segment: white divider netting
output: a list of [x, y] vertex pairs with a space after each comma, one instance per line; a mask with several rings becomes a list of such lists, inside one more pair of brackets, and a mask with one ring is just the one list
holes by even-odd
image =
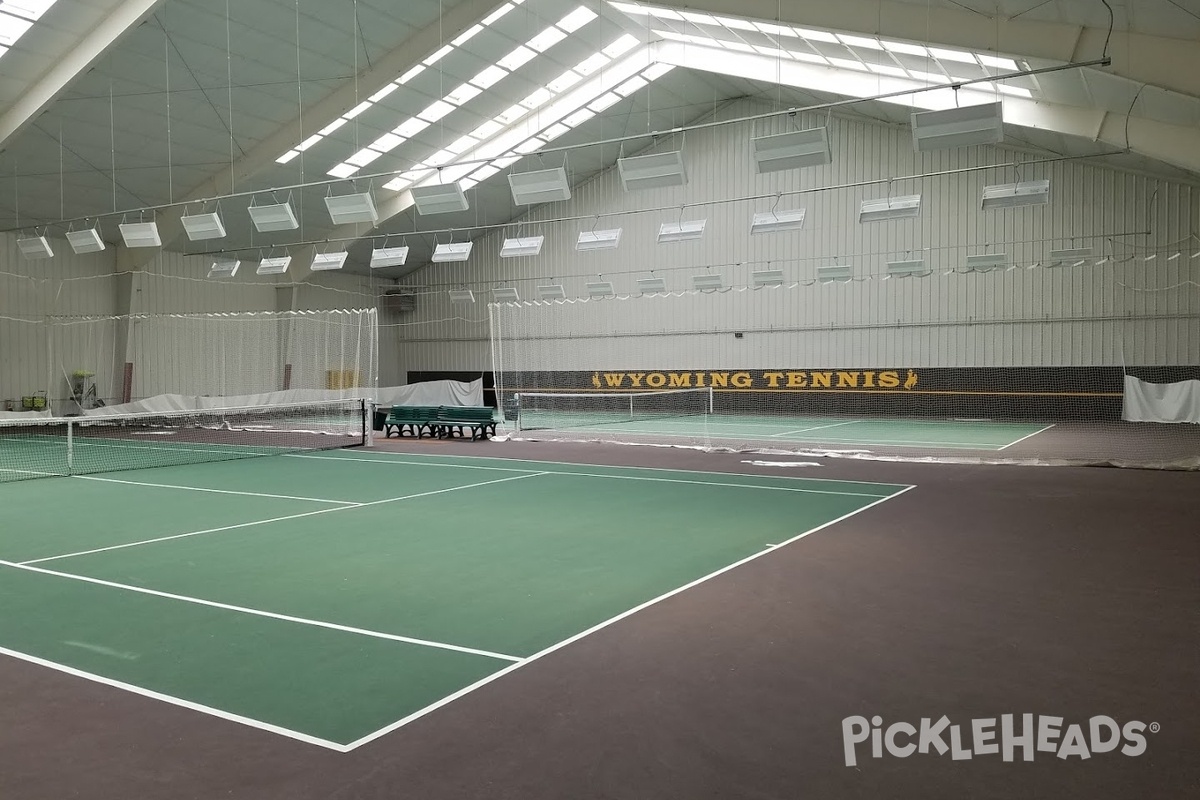
[[283, 391], [314, 390], [358, 397], [377, 380], [378, 327], [374, 308], [327, 311], [141, 315], [113, 317], [50, 318], [42, 324], [46, 335], [47, 378], [50, 400], [60, 414], [168, 395], [208, 397], [242, 397]]
[[[1097, 275], [1083, 292], [1083, 277], [1047, 270], [1033, 279], [1024, 269], [985, 275], [903, 280], [871, 280], [560, 301], [491, 304], [490, 327], [497, 396], [511, 434], [517, 438], [659, 444], [877, 459], [1200, 467], [1200, 425], [1129, 422], [1122, 419], [1126, 374], [1154, 384], [1200, 379], [1200, 315], [1178, 313], [1200, 297], [1155, 298], [1130, 291], [1110, 274], [1104, 298]], [[627, 402], [639, 394], [651, 405], [649, 413], [630, 412]], [[706, 413], [694, 414], [695, 393], [712, 398]]]

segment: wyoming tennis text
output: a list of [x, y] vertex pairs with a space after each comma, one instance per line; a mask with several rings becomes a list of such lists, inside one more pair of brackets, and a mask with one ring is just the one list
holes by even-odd
[[1085, 761], [1095, 754], [1108, 753], [1118, 749], [1125, 756], [1140, 756], [1147, 748], [1146, 731], [1156, 732], [1159, 726], [1134, 720], [1120, 725], [1113, 718], [1102, 715], [1091, 717], [1086, 724], [1071, 724], [1063, 728], [1063, 717], [1042, 715], [1021, 714], [1018, 722], [1012, 714], [1000, 715], [998, 731], [996, 717], [973, 719], [963, 725], [953, 724], [946, 715], [935, 721], [923, 717], [917, 725], [901, 721], [884, 727], [882, 717], [850, 716], [841, 722], [846, 767], [855, 767], [858, 762], [857, 746], [870, 740], [871, 757], [879, 759], [886, 753], [898, 758], [905, 758], [915, 753], [928, 754], [932, 748], [939, 755], [951, 754], [952, 760], [967, 760], [976, 756], [1001, 754], [1004, 762], [1012, 762], [1016, 751], [1020, 750], [1024, 761], [1033, 761], [1036, 753], [1054, 753], [1060, 760], [1075, 757]]

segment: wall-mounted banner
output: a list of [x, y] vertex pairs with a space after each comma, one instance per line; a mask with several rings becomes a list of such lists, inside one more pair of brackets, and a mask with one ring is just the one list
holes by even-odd
[[919, 373], [913, 369], [831, 370], [781, 370], [739, 370], [622, 372], [610, 371], [591, 373], [591, 388], [606, 390], [627, 390], [695, 388], [709, 388], [727, 390], [748, 390], [761, 389], [770, 391], [817, 390], [874, 390], [879, 391], [912, 390], [920, 383]]

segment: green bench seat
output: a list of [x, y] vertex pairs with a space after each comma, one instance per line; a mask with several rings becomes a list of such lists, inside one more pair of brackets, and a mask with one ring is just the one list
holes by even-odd
[[439, 407], [393, 405], [384, 422], [385, 438], [390, 438], [394, 432], [397, 436], [402, 437], [409, 434], [420, 438], [427, 433], [431, 435], [436, 434], [432, 426], [438, 417]]
[[495, 434], [497, 424], [494, 418], [494, 409], [490, 407], [444, 406], [438, 409], [437, 419], [432, 425], [435, 435], [444, 438], [467, 438], [468, 432], [472, 441], [485, 439]]
[[495, 433], [497, 427], [492, 407], [446, 406], [437, 407], [393, 405], [384, 421], [385, 438], [389, 438], [395, 433], [399, 438], [409, 435], [421, 438], [426, 434], [441, 438], [465, 438], [469, 435], [471, 440], [486, 439]]

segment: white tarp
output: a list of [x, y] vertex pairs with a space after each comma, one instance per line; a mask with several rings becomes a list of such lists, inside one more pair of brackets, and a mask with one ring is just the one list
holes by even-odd
[[22, 419], [31, 420], [52, 416], [51, 410], [35, 411], [6, 411], [0, 410], [0, 419], [14, 419], [18, 420]]
[[377, 405], [381, 407], [396, 405], [441, 406], [483, 406], [483, 382], [481, 378], [470, 382], [463, 382], [447, 380], [428, 381], [404, 386], [377, 389]]
[[1134, 422], [1179, 423], [1200, 423], [1200, 379], [1164, 384], [1148, 383], [1126, 374], [1124, 382], [1124, 403], [1123, 420]]
[[234, 408], [244, 408], [365, 398], [384, 408], [394, 405], [461, 406], [483, 406], [482, 378], [469, 382], [447, 381], [430, 381], [406, 386], [331, 390], [304, 389], [235, 396], [204, 396], [165, 394], [133, 402], [84, 410], [84, 415], [95, 416]]

